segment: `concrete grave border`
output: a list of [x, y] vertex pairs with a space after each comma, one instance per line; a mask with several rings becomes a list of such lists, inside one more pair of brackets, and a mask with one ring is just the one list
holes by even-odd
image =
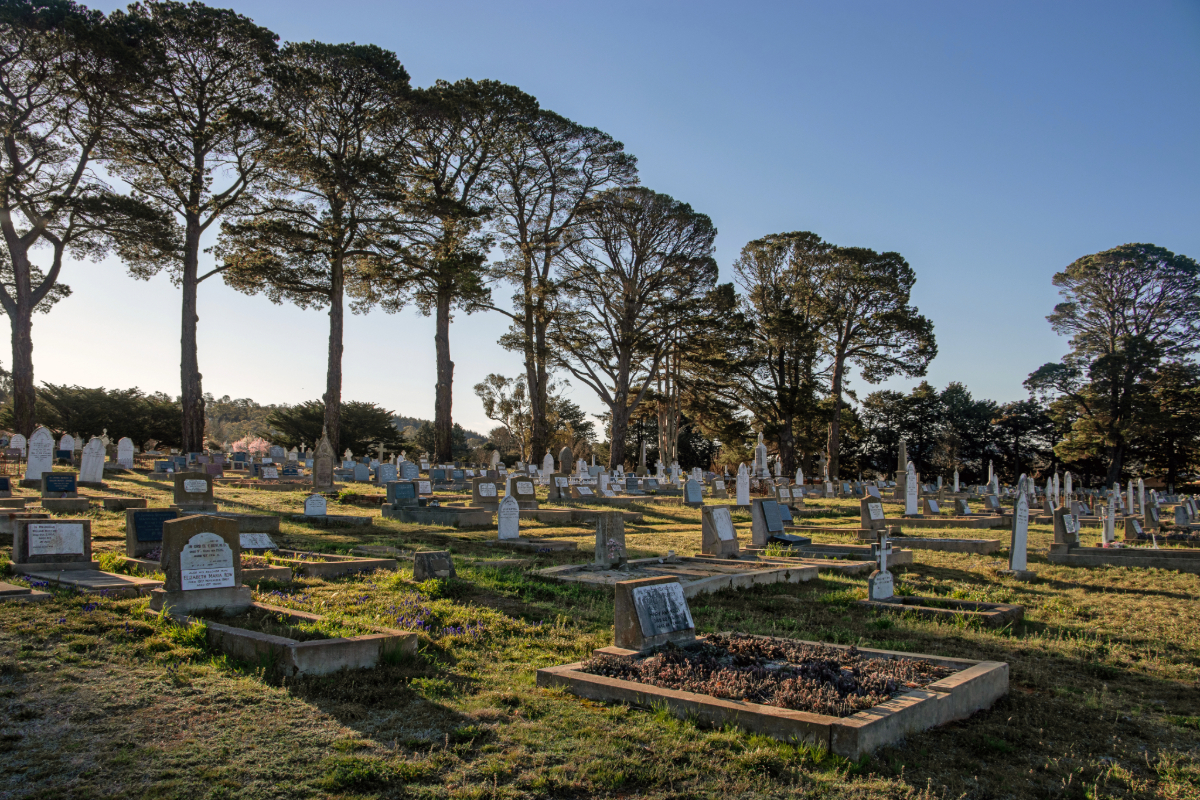
[[[327, 675], [343, 669], [374, 668], [391, 652], [415, 654], [418, 643], [418, 634], [411, 632], [371, 626], [380, 633], [361, 636], [299, 642], [285, 637], [255, 632], [219, 622], [181, 615], [169, 615], [176, 623], [186, 626], [202, 621], [205, 625], [208, 644], [236, 659], [254, 663], [270, 658], [276, 671], [286, 676], [307, 675]], [[296, 621], [320, 622], [323, 616], [254, 602], [249, 608], [281, 615]], [[147, 610], [147, 616], [160, 617], [158, 612]]]
[[[961, 719], [987, 708], [1007, 693], [1009, 668], [1007, 662], [978, 661], [858, 647], [858, 652], [865, 657], [923, 659], [958, 671], [921, 689], [913, 689], [874, 707], [846, 717], [836, 717], [714, 697], [584, 673], [581, 662], [537, 670], [536, 681], [540, 688], [560, 687], [580, 697], [595, 701], [618, 702], [642, 707], [665, 706], [678, 718], [694, 717], [715, 727], [733, 724], [751, 732], [764, 734], [783, 741], [798, 740], [825, 748], [836, 755], [855, 760], [882, 746], [893, 744], [914, 733]], [[604, 647], [605, 654], [643, 656], [651, 654]], [[794, 640], [799, 643], [818, 644], [847, 650], [850, 646]]]
[[[896, 596], [892, 602], [865, 600], [857, 601], [857, 605], [872, 610], [901, 614], [908, 612], [913, 612], [922, 617], [938, 619], [947, 618], [962, 618], [979, 621], [986, 627], [997, 628], [1022, 621], [1024, 616], [1024, 607], [1019, 605], [971, 601], [954, 598], [907, 596]], [[935, 603], [949, 605], [949, 609], [926, 604]]]

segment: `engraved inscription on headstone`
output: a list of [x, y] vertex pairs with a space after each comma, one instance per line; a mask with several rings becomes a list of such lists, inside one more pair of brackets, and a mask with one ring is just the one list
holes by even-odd
[[519, 526], [520, 510], [518, 501], [514, 495], [507, 495], [499, 504], [497, 515], [498, 523], [498, 539], [514, 539], [519, 538]]
[[674, 582], [634, 588], [632, 594], [643, 637], [648, 638], [659, 635], [690, 630], [695, 628], [681, 584]]
[[310, 495], [305, 499], [304, 506], [304, 515], [309, 516], [323, 516], [327, 515], [327, 500], [324, 496], [318, 495]]
[[240, 545], [243, 550], [275, 550], [277, 546], [267, 533], [241, 533], [239, 535]]
[[227, 543], [215, 533], [202, 532], [191, 537], [180, 553], [181, 585], [182, 590], [186, 591], [227, 587], [233, 587], [235, 574], [232, 551]]
[[28, 556], [54, 555], [84, 555], [84, 534], [83, 525], [79, 523], [29, 523], [26, 530], [28, 545]]

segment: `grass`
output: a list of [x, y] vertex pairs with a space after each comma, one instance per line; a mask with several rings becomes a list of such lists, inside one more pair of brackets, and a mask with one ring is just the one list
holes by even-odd
[[[613, 640], [610, 593], [532, 578], [526, 570], [474, 562], [496, 554], [493, 531], [459, 531], [374, 518], [374, 528], [317, 529], [282, 518], [279, 546], [332, 555], [366, 543], [413, 549], [450, 549], [457, 558], [458, 580], [413, 584], [410, 565], [398, 571], [329, 579], [304, 578], [255, 592], [263, 602], [326, 615], [332, 630], [360, 630], [354, 626], [403, 627], [420, 632], [419, 654], [377, 668], [322, 678], [279, 679], [256, 664], [239, 664], [207, 649], [203, 631], [155, 622], [144, 615], [145, 601], [78, 596], [59, 590], [43, 605], [0, 604], [0, 797], [292, 798], [794, 797], [911, 798], [1066, 797], [1186, 798], [1200, 793], [1200, 577], [1159, 570], [1067, 568], [1046, 563], [1050, 527], [1034, 526], [1030, 534], [1032, 583], [999, 576], [1007, 557], [916, 551], [917, 562], [897, 576], [904, 591], [923, 596], [1019, 603], [1027, 608], [1024, 624], [1002, 630], [861, 611], [851, 601], [865, 596], [865, 579], [835, 576], [697, 597], [691, 611], [701, 631], [730, 630], [1010, 663], [1011, 692], [992, 709], [851, 763], [828, 753], [731, 729], [709, 729], [659, 710], [596, 703], [534, 686], [536, 668], [577, 661]], [[696, 552], [700, 537], [699, 510], [646, 503], [643, 524], [627, 526], [627, 547], [637, 555]], [[217, 488], [222, 509], [282, 515], [299, 511], [305, 493]], [[123, 514], [92, 510], [94, 548], [102, 561], [124, 549]], [[169, 487], [129, 476], [108, 478], [109, 494], [146, 496], [153, 507], [169, 504]], [[573, 540], [591, 549], [591, 528], [522, 523], [523, 534]], [[820, 500], [822, 523], [857, 527], [857, 501]], [[588, 559], [581, 553], [520, 553], [532, 568]], [[1002, 532], [938, 531], [938, 535], [974, 537]], [[748, 539], [748, 514], [734, 512], [741, 534]], [[852, 536], [821, 535], [817, 541], [852, 541]], [[373, 487], [354, 487], [355, 494], [383, 494]]]

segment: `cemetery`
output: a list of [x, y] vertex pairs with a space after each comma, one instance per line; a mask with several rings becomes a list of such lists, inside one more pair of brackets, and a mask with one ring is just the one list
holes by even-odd
[[1195, 145], [1197, 16], [1188, 4], [979, 8], [922, 4], [705, 4], [608, 7], [463, 4], [211, 7], [205, 3], [0, 0], [0, 308], [12, 331], [0, 368], [0, 798], [551, 800], [561, 798], [859, 798], [863, 800], [1200, 799], [1200, 276]]

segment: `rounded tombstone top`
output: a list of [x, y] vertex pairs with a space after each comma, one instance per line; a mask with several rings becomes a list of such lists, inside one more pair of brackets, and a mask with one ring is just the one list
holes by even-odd
[[574, 460], [573, 452], [570, 446], [565, 446], [560, 450], [559, 457], [559, 463], [565, 465], [570, 465]]

